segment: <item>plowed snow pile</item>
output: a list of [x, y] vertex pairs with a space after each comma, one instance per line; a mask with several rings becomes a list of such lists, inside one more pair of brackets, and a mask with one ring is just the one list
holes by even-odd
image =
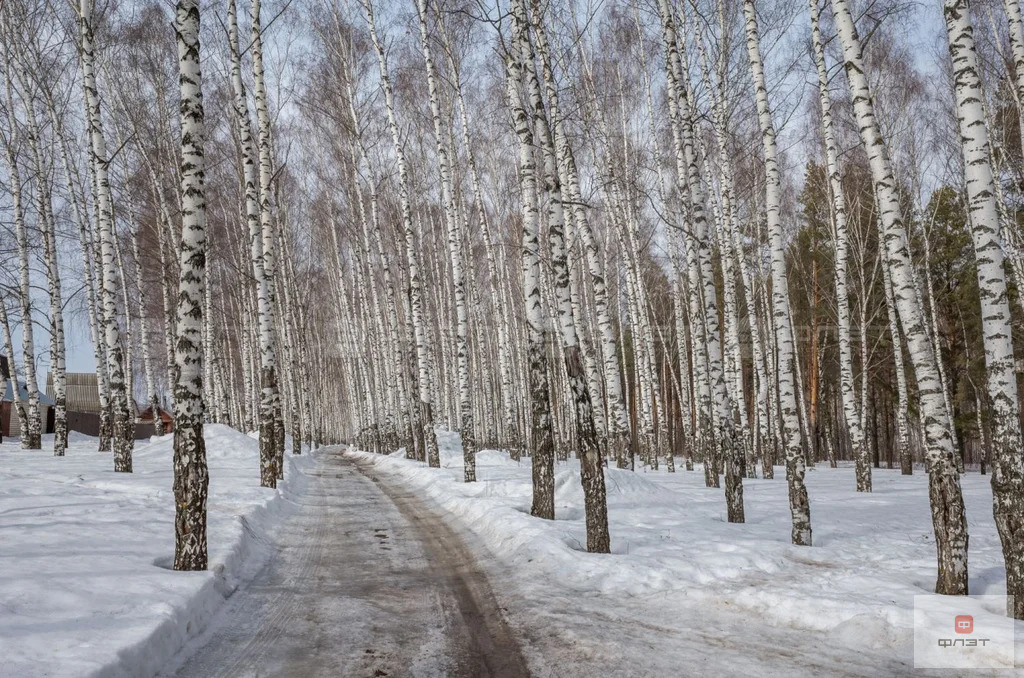
[[258, 442], [223, 425], [206, 425], [205, 435], [210, 473], [209, 522], [210, 570], [190, 574], [171, 571], [174, 547], [171, 435], [135, 443], [133, 474], [114, 473], [111, 453], [98, 453], [96, 439], [74, 434], [66, 457], [52, 457], [52, 436], [44, 436], [43, 450], [22, 451], [17, 440], [0, 443], [0, 614], [0, 674], [10, 676], [151, 676], [191, 638], [199, 632], [227, 594], [259, 568], [269, 554], [265, 531], [290, 509], [286, 497], [299, 490], [303, 476], [299, 471], [310, 463], [310, 457], [286, 455], [285, 479], [276, 490], [260, 488]]

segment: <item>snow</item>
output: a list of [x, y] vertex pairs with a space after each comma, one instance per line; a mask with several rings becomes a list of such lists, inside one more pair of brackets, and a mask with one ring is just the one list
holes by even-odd
[[[874, 469], [874, 493], [857, 494], [853, 468], [820, 466], [808, 472], [814, 547], [791, 546], [785, 468], [776, 467], [776, 480], [744, 480], [746, 524], [728, 524], [723, 490], [706, 488], [699, 464], [695, 472], [605, 469], [613, 554], [586, 554], [583, 500], [577, 461], [559, 462], [555, 479], [556, 520], [546, 521], [530, 517], [531, 484], [529, 460], [514, 462], [503, 452], [484, 450], [477, 457], [477, 484], [463, 484], [461, 447], [456, 433], [440, 432], [442, 469], [432, 469], [404, 458], [404, 450], [387, 456], [361, 452], [352, 453], [436, 502], [468, 537], [501, 565], [502, 582], [514, 582], [524, 600], [546, 600], [549, 607], [571, 606], [583, 616], [612, 612], [621, 628], [627, 621], [676, 620], [728, 611], [742, 616], [746, 628], [726, 631], [754, 638], [758, 628], [793, 629], [795, 638], [822, 637], [847, 649], [858, 667], [875, 660], [888, 673], [913, 667], [913, 596], [933, 593], [936, 564], [925, 473], [902, 477], [898, 470]], [[970, 531], [970, 590], [973, 595], [1006, 594], [1001, 551], [991, 512], [989, 477], [973, 473], [962, 477]], [[1024, 660], [1024, 624], [1017, 622], [1017, 666]], [[624, 644], [612, 631], [591, 641]], [[672, 641], [666, 639], [661, 651], [673, 652]], [[982, 625], [987, 611], [979, 611], [975, 622]], [[585, 641], [578, 632], [569, 642]], [[645, 644], [658, 633], [646, 632]]]
[[[537, 676], [792, 675], [896, 675], [913, 671], [913, 596], [932, 593], [935, 561], [925, 474], [903, 477], [898, 470], [874, 469], [874, 493], [856, 494], [853, 469], [819, 467], [808, 472], [815, 547], [795, 547], [789, 544], [790, 525], [784, 469], [776, 468], [776, 480], [745, 480], [747, 524], [726, 523], [723, 490], [704, 488], [703, 471], [605, 470], [613, 554], [586, 554], [579, 470], [576, 461], [560, 462], [556, 470], [556, 521], [530, 517], [530, 461], [514, 462], [503, 452], [485, 449], [477, 456], [479, 483], [463, 484], [461, 451], [457, 435], [441, 432], [441, 469], [406, 460], [403, 450], [390, 455], [350, 452], [391, 483], [403, 485], [435, 502], [478, 555]], [[0, 674], [18, 676], [152, 676], [173, 663], [173, 657], [207, 626], [227, 595], [257, 572], [272, 553], [269, 536], [305, 492], [314, 455], [287, 456], [286, 479], [276, 491], [259, 488], [258, 445], [254, 437], [212, 424], [206, 430], [211, 479], [209, 507], [210, 572], [173, 573], [173, 509], [170, 437], [136, 443], [133, 474], [113, 474], [111, 454], [96, 452], [96, 439], [73, 434], [66, 458], [51, 457], [46, 436], [43, 451], [22, 451], [15, 440], [0, 443], [0, 653], [4, 661]], [[969, 519], [971, 594], [1005, 593], [1001, 551], [992, 518], [989, 478], [972, 472], [962, 478]], [[1024, 658], [1024, 625], [1017, 623], [1017, 666]], [[998, 610], [968, 606], [978, 625]]]
[[172, 473], [172, 436], [136, 442], [133, 474], [114, 474], [112, 454], [96, 452], [97, 439], [73, 433], [66, 457], [52, 457], [52, 436], [44, 436], [43, 451], [21, 451], [18, 441], [6, 439], [0, 446], [0, 587], [0, 673], [21, 678], [40, 676], [86, 676], [109, 677], [154, 675], [191, 638], [195, 637], [238, 584], [256, 573], [271, 553], [265, 534], [292, 509], [289, 497], [302, 492], [305, 476], [298, 471], [313, 463], [312, 455], [286, 456], [285, 478], [276, 491], [260, 487], [257, 441], [223, 425], [206, 425], [205, 431], [210, 477], [208, 508], [209, 571], [184, 573], [171, 571], [174, 548]]

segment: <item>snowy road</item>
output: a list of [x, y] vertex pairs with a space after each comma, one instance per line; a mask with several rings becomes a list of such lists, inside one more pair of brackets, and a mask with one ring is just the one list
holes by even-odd
[[[820, 469], [808, 476], [815, 489], [820, 545], [812, 550], [790, 546], [787, 485], [763, 480], [745, 482], [751, 515], [748, 525], [726, 524], [719, 490], [705, 488], [702, 473], [606, 470], [614, 554], [596, 557], [583, 552], [583, 501], [577, 466], [569, 461], [556, 466], [556, 521], [530, 518], [531, 470], [528, 462], [514, 462], [504, 453], [486, 449], [477, 454], [477, 483], [463, 483], [461, 447], [455, 434], [441, 433], [441, 468], [431, 469], [400, 456], [353, 452], [390, 486], [406, 487], [440, 510], [485, 570], [532, 673], [537, 678], [665, 678], [700, 676], [751, 678], [854, 677], [940, 675], [913, 669], [912, 633], [901, 615], [910, 593], [928, 590], [908, 584], [930, 575], [934, 557], [927, 541], [915, 540], [914, 523], [927, 523], [927, 490], [922, 478], [879, 473], [872, 501], [855, 503], [852, 469]], [[974, 525], [975, 562], [984, 562], [996, 537]], [[879, 534], [860, 527], [886, 523], [889, 531]], [[978, 491], [969, 495], [984, 508], [990, 498]], [[858, 520], [848, 519], [855, 505]]]
[[184, 662], [173, 675], [180, 677], [315, 676], [522, 676], [529, 675], [518, 646], [503, 619], [487, 581], [461, 539], [423, 502], [393, 482], [380, 487], [371, 467], [358, 467], [338, 451], [323, 452], [317, 465], [307, 471], [312, 480], [295, 514], [278, 527], [275, 554], [263, 572], [233, 595], [205, 633], [183, 651]]

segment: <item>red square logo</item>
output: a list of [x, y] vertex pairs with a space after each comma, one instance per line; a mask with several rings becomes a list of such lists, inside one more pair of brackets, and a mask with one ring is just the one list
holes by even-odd
[[969, 634], [973, 632], [973, 616], [969, 615], [957, 615], [954, 622], [955, 632], [959, 634]]

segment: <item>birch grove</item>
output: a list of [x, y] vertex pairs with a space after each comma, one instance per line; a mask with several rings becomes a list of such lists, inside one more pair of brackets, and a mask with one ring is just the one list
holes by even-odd
[[[332, 0], [322, 3], [249, 0], [128, 7], [19, 0], [1, 6], [0, 326], [11, 372], [2, 423], [22, 448], [64, 454], [75, 433], [93, 435], [118, 472], [132, 472], [134, 442], [174, 431], [176, 569], [207, 567], [205, 426], [230, 425], [259, 437], [253, 480], [268, 493], [291, 471], [291, 457], [336, 442], [441, 467], [455, 462], [462, 480], [487, 485], [479, 460], [498, 453], [530, 469], [532, 518], [566, 519], [562, 492], [583, 492], [579, 549], [602, 554], [628, 549], [629, 530], [607, 506], [626, 473], [675, 473], [717, 498], [725, 523], [764, 522], [749, 493], [777, 487], [788, 498], [790, 530], [770, 537], [811, 547], [815, 464], [849, 473], [849, 512], [887, 490], [889, 469], [929, 498], [937, 593], [967, 595], [969, 533], [961, 483], [966, 474], [988, 473], [1015, 617], [1024, 618], [1024, 473], [1016, 343], [1022, 332], [1020, 192], [1024, 181], [1024, 31], [1019, 4], [945, 0], [941, 9], [892, 1], [869, 9], [850, 0], [707, 0], [594, 3], [516, 0], [471, 6], [448, 0]], [[923, 55], [914, 40], [945, 39], [949, 53]], [[901, 33], [909, 17], [929, 17], [912, 40]]]

